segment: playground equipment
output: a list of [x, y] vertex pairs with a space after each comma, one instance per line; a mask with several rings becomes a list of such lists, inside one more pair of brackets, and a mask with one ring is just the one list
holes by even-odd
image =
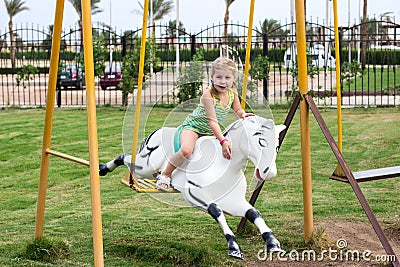
[[94, 255], [94, 266], [104, 266], [103, 251], [102, 229], [100, 195], [100, 184], [98, 170], [98, 144], [96, 118], [96, 104], [94, 74], [91, 11], [91, 4], [89, 0], [82, 0], [82, 12], [84, 51], [86, 80], [86, 92], [88, 127], [89, 155], [89, 161], [72, 156], [56, 151], [50, 149], [50, 145], [55, 101], [56, 87], [61, 37], [64, 8], [64, 0], [57, 0], [55, 14], [49, 74], [49, 83], [46, 105], [46, 111], [42, 150], [42, 154], [36, 218], [35, 238], [40, 238], [43, 234], [45, 205], [50, 155], [56, 156], [90, 167], [90, 179], [92, 214], [92, 224]]
[[[307, 86], [308, 76], [307, 78], [306, 37], [304, 11], [304, 2], [300, 0], [296, 0], [296, 32], [299, 80], [299, 92], [294, 101], [284, 123], [286, 129], [281, 132], [279, 139], [281, 145], [288, 130], [298, 107], [300, 106], [300, 114], [301, 136], [302, 160], [303, 194], [304, 214], [304, 237], [306, 241], [312, 239], [313, 229], [312, 196], [311, 172], [310, 141], [309, 109], [311, 110], [335, 156], [338, 161], [338, 166], [335, 171], [334, 176], [344, 177], [350, 184], [370, 222], [387, 254], [388, 255], [396, 255], [378, 222], [373, 212], [359, 186], [356, 178], [350, 169], [342, 154], [342, 125], [340, 77], [340, 62], [339, 49], [335, 49], [336, 63], [337, 93], [338, 117], [338, 145], [335, 141], [312, 98], [307, 94], [308, 90]], [[398, 167], [387, 168], [367, 171], [356, 175], [359, 181], [385, 178], [397, 176], [400, 170]], [[335, 36], [335, 46], [339, 47], [338, 36], [338, 23], [337, 0], [333, 0]], [[258, 185], [251, 197], [249, 203], [253, 205], [257, 199], [263, 185], [264, 181], [258, 183]], [[395, 260], [392, 263], [394, 267], [400, 267], [399, 259], [395, 256]], [[244, 225], [247, 218], [243, 218], [238, 227], [238, 232]]]
[[[357, 182], [365, 182], [369, 181], [385, 179], [390, 178], [395, 178], [400, 177], [400, 166], [393, 166], [395, 167], [391, 167], [374, 169], [355, 172], [353, 174]], [[334, 180], [336, 180], [349, 183], [349, 179], [345, 176], [339, 175], [334, 172], [330, 178]]]
[[[353, 173], [354, 178], [358, 182], [362, 182], [382, 179], [400, 177], [400, 166], [396, 166], [394, 167], [375, 169], [357, 172]], [[338, 146], [341, 153], [343, 150], [342, 139], [342, 117], [341, 94], [341, 90], [340, 83], [341, 82], [337, 82], [337, 111], [338, 133]], [[330, 179], [346, 182], [350, 182], [350, 178], [346, 174], [341, 168], [340, 164], [335, 170]], [[339, 48], [339, 37], [337, 21], [337, 4], [334, 6], [335, 18], [335, 46]], [[336, 70], [336, 80], [340, 81], [340, 60]], [[339, 58], [339, 49], [335, 49], [336, 57]], [[335, 5], [335, 0], [333, 4]]]
[[[156, 181], [155, 179], [137, 179], [135, 172], [129, 172], [121, 179], [121, 183], [128, 186], [136, 191], [140, 193], [173, 193], [177, 191], [173, 190], [169, 190], [167, 191], [156, 189], [155, 185]], [[251, 0], [250, 5], [250, 9], [247, 41], [246, 48], [246, 53], [244, 75], [243, 82], [241, 105], [244, 109], [246, 101], [246, 95], [250, 63], [250, 53], [252, 33], [253, 18], [254, 10], [255, 0]], [[135, 116], [134, 133], [132, 139], [132, 154], [137, 151], [137, 147], [139, 132], [140, 110], [140, 106], [142, 94], [143, 83], [142, 79], [139, 79], [138, 84], [138, 88], [136, 98], [136, 102], [137, 103], [135, 110]], [[146, 42], [146, 33], [148, 18], [148, 0], [145, 0], [142, 29], [142, 33], [139, 68], [139, 73], [138, 77], [143, 77], [144, 69], [144, 62]], [[131, 165], [134, 166], [136, 158], [131, 156]]]
[[[90, 167], [90, 177], [92, 212], [92, 224], [94, 255], [94, 266], [104, 266], [100, 198], [100, 188], [98, 166], [98, 149], [96, 119], [94, 81], [93, 53], [90, 4], [90, 0], [82, 0], [82, 12], [84, 47], [85, 63], [87, 108], [88, 117], [89, 161], [78, 158], [59, 152], [50, 149], [51, 136], [60, 48], [63, 15], [64, 11], [64, 0], [57, 0], [56, 5], [50, 65], [49, 85], [46, 106], [46, 112], [41, 161], [36, 220], [35, 239], [43, 235], [44, 216], [50, 154]], [[304, 0], [296, 0], [296, 36], [300, 93], [296, 97], [285, 121], [285, 125], [288, 127], [299, 105], [300, 107], [301, 140], [302, 154], [303, 199], [304, 207], [304, 237], [306, 241], [312, 238], [313, 230], [310, 141], [309, 109], [311, 109], [339, 163], [341, 169], [347, 178], [388, 255], [395, 255], [394, 252], [367, 202], [353, 174], [350, 170], [341, 153], [341, 134], [338, 141], [339, 147], [335, 142], [311, 97], [307, 95], [307, 81], [306, 36], [304, 10]], [[149, 0], [145, 0], [143, 20], [141, 55], [140, 60], [139, 77], [143, 77], [144, 55]], [[245, 99], [245, 91], [247, 86], [249, 59], [250, 61], [249, 45], [247, 45], [243, 94]], [[139, 122], [142, 79], [139, 79], [136, 110], [137, 122]], [[248, 43], [250, 42], [254, 7], [254, 0], [252, 0], [250, 9]], [[250, 204], [254, 204], [264, 182], [261, 182], [257, 189], [253, 194], [250, 200]], [[337, 0], [333, 0], [335, 16], [335, 38], [337, 41]], [[259, 219], [253, 211], [245, 217], [258, 224]], [[136, 151], [138, 127], [135, 127], [132, 151]], [[222, 215], [218, 213], [218, 209], [212, 209], [212, 213], [218, 221]], [[281, 143], [288, 129], [281, 132], [279, 142]], [[338, 106], [341, 99], [340, 90], [337, 91]], [[336, 67], [340, 65], [339, 57], [336, 53]], [[398, 259], [392, 264], [396, 267], [400, 266]], [[136, 178], [131, 176], [131, 184], [137, 182]], [[337, 81], [340, 81], [340, 72], [337, 71]], [[334, 49], [337, 54], [339, 49]], [[243, 225], [243, 219], [239, 227]], [[335, 42], [336, 48], [339, 45]]]
[[[173, 172], [172, 186], [193, 206], [209, 213], [221, 226], [228, 241], [229, 250], [228, 255], [243, 259], [242, 251], [236, 243], [234, 234], [228, 226], [224, 217], [224, 212], [233, 216], [246, 217], [256, 224], [266, 244], [266, 252], [280, 251], [280, 246], [278, 241], [274, 236], [271, 229], [266, 225], [259, 212], [245, 200], [247, 184], [243, 169], [249, 159], [255, 164], [255, 176], [260, 180], [272, 179], [277, 173], [275, 162], [279, 144], [278, 136], [285, 126], [275, 126], [272, 120], [256, 116], [250, 116], [243, 119], [239, 119], [228, 126], [223, 135], [231, 142], [234, 155], [230, 160], [223, 157], [221, 146], [216, 138], [211, 136], [202, 137], [197, 140], [193, 154], [185, 166], [177, 169]], [[174, 146], [174, 140], [181, 132], [175, 128], [164, 127], [155, 131], [145, 138], [141, 145], [139, 150], [135, 157], [135, 165], [131, 165], [131, 155], [123, 154], [108, 163], [100, 165], [100, 174], [104, 175], [119, 166], [124, 165], [128, 167], [131, 173], [134, 173], [139, 180], [150, 179], [166, 166], [172, 156], [177, 150]]]

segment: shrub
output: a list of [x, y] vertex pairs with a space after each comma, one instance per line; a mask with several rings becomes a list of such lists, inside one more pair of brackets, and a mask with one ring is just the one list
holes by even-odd
[[179, 103], [181, 103], [191, 99], [194, 99], [200, 96], [204, 77], [204, 67], [202, 62], [203, 56], [202, 54], [196, 54], [193, 60], [188, 67], [184, 68], [181, 73], [180, 77], [177, 79], [176, 86], [180, 91], [175, 96], [178, 100]]

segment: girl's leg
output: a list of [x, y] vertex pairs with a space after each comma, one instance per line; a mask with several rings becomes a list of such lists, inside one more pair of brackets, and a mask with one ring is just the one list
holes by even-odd
[[172, 173], [177, 167], [181, 167], [186, 163], [188, 158], [190, 157], [193, 152], [195, 144], [199, 136], [196, 132], [189, 130], [183, 130], [180, 137], [181, 142], [181, 146], [180, 150], [171, 157], [168, 163], [168, 164], [162, 173], [164, 176], [171, 177]]
[[180, 137], [181, 141], [181, 147], [179, 151], [173, 155], [171, 157], [166, 167], [162, 173], [158, 178], [157, 184], [157, 188], [165, 190], [168, 190], [170, 185], [170, 178], [174, 170], [178, 167], [183, 167], [187, 163], [188, 159], [193, 152], [194, 147], [197, 140], [199, 136], [197, 133], [190, 130], [183, 130]]

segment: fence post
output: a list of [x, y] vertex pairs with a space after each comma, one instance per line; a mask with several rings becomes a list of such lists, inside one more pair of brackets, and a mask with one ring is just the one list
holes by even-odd
[[57, 106], [60, 107], [61, 107], [61, 88], [60, 81], [61, 80], [57, 79], [56, 87], [57, 95]]
[[[340, 82], [341, 93], [342, 92], [343, 92], [343, 85], [342, 74], [344, 70], [343, 69], [344, 56], [343, 55], [343, 28], [339, 27], [339, 48], [340, 66], [340, 77], [341, 77], [339, 82]], [[341, 94], [342, 99], [343, 97], [343, 95]], [[337, 58], [336, 61], [337, 63]], [[346, 71], [348, 71], [347, 69]]]
[[340, 61], [340, 67], [342, 71], [342, 69], [343, 61], [345, 61], [341, 59], [345, 58], [343, 56], [343, 28], [341, 27], [339, 27], [339, 55], [341, 60]]
[[123, 59], [126, 55], [126, 37], [124, 34], [121, 38], [122, 43], [122, 47], [121, 56]]
[[193, 58], [196, 53], [196, 37], [195, 35], [191, 35], [191, 59], [193, 59]]
[[[262, 37], [263, 41], [263, 48], [262, 53], [264, 57], [268, 56], [268, 35], [267, 33], [263, 33]], [[263, 79], [263, 98], [264, 96], [263, 102], [268, 102], [269, 100], [268, 98], [269, 94], [268, 85], [268, 80], [264, 78]]]

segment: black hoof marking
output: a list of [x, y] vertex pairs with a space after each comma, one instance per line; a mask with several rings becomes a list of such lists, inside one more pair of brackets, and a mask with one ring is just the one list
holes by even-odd
[[106, 164], [100, 164], [99, 167], [99, 174], [100, 176], [104, 176], [109, 172], [111, 171], [108, 169]]

